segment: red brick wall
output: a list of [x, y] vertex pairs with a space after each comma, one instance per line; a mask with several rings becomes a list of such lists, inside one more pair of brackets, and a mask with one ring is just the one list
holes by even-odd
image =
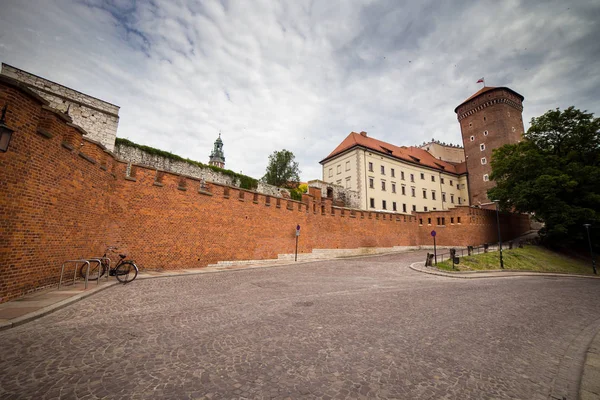
[[[364, 212], [333, 207], [330, 199], [318, 199], [310, 194], [303, 196], [303, 202], [271, 197], [235, 188], [209, 183], [207, 190], [200, 191], [201, 183], [197, 180], [133, 165], [127, 177], [127, 165], [114, 159], [113, 155], [94, 143], [83, 139], [79, 130], [68, 124], [64, 117], [42, 107], [42, 103], [21, 90], [0, 81], [0, 104], [8, 103], [7, 125], [15, 130], [8, 152], [0, 154], [0, 302], [57, 282], [62, 262], [69, 259], [101, 255], [106, 245], [115, 245], [135, 259], [142, 268], [193, 268], [224, 260], [273, 258], [282, 253], [293, 253], [295, 244], [295, 226], [301, 225], [299, 252], [309, 252], [316, 248], [339, 248], [413, 246], [430, 243], [429, 226], [420, 226], [416, 217], [387, 213]], [[419, 217], [445, 215], [446, 227], [436, 227], [440, 245], [464, 245], [495, 241], [495, 213], [460, 207], [448, 212], [419, 213]], [[526, 231], [528, 226], [505, 222], [506, 236]], [[461, 216], [461, 224], [448, 224], [450, 216]]]

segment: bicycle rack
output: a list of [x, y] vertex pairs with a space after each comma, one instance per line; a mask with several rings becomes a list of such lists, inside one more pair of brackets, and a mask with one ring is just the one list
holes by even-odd
[[62, 265], [60, 278], [58, 288], [59, 290], [62, 284], [65, 266], [66, 264], [71, 263], [75, 263], [74, 273], [73, 278], [73, 284], [75, 284], [75, 282], [77, 275], [77, 264], [82, 263], [83, 263], [87, 264], [87, 268], [85, 280], [85, 289], [87, 289], [88, 282], [88, 278], [90, 265], [90, 261], [82, 259], [78, 259], [80, 260], [69, 260], [65, 261]]
[[[108, 268], [106, 272], [106, 278], [107, 282], [110, 274], [111, 259], [108, 257], [96, 257], [88, 259], [89, 261], [98, 262], [99, 264], [99, 272], [100, 274], [100, 269], [102, 265], [100, 261], [105, 260], [109, 263], [107, 263]], [[97, 281], [97, 285], [99, 285], [100, 279], [100, 277], [98, 277]]]

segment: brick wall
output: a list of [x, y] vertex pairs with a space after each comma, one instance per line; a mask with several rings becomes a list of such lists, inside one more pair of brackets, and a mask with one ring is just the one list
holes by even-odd
[[[136, 165], [129, 166], [95, 142], [83, 139], [80, 130], [63, 115], [48, 108], [43, 100], [12, 81], [2, 78], [0, 82], [0, 104], [8, 103], [7, 125], [16, 130], [8, 152], [0, 154], [0, 269], [0, 302], [58, 282], [61, 262], [68, 259], [101, 255], [106, 245], [115, 245], [135, 259], [142, 268], [163, 268], [168, 269], [201, 267], [223, 260], [275, 258], [278, 254], [294, 252], [296, 224], [302, 225], [299, 252], [309, 252], [316, 248], [339, 248], [413, 246], [429, 243], [429, 226], [419, 226], [418, 218], [430, 215], [433, 219], [439, 215], [461, 217], [461, 223], [439, 227], [439, 245], [464, 245], [495, 241], [495, 215], [487, 211], [461, 207], [445, 212], [419, 213], [418, 217], [353, 210], [333, 206], [331, 199], [323, 199], [319, 190], [313, 188], [300, 202], [213, 183], [203, 187], [198, 179]], [[504, 228], [509, 236], [529, 229], [513, 222], [521, 216], [504, 216]]]
[[47, 101], [49, 105], [59, 111], [64, 112], [69, 108], [69, 114], [77, 124], [87, 132], [90, 139], [100, 142], [109, 149], [113, 150], [119, 121], [119, 107], [48, 80], [6, 64], [2, 64], [1, 74], [19, 81], [35, 92]]

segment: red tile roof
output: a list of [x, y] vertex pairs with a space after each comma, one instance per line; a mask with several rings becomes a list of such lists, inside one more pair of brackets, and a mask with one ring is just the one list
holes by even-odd
[[455, 111], [456, 114], [458, 108], [469, 101], [474, 99], [479, 96], [487, 92], [497, 89], [505, 89], [511, 92], [512, 92], [518, 96], [521, 97], [521, 101], [523, 101], [524, 97], [518, 93], [511, 89], [506, 87], [492, 87], [484, 86], [484, 87], [472, 95], [456, 107], [454, 111]]
[[351, 132], [331, 153], [320, 162], [322, 164], [332, 158], [354, 147], [361, 147], [411, 163], [458, 175], [466, 173], [466, 163], [454, 164], [437, 159], [425, 150], [420, 149], [416, 147], [399, 147], [367, 136], [361, 133]]

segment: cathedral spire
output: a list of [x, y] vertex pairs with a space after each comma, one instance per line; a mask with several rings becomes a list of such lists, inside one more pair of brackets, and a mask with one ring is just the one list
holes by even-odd
[[223, 149], [223, 143], [221, 137], [221, 132], [219, 132], [219, 136], [214, 143], [214, 147], [210, 155], [209, 164], [210, 165], [216, 166], [220, 168], [224, 168], [225, 163], [225, 159]]

